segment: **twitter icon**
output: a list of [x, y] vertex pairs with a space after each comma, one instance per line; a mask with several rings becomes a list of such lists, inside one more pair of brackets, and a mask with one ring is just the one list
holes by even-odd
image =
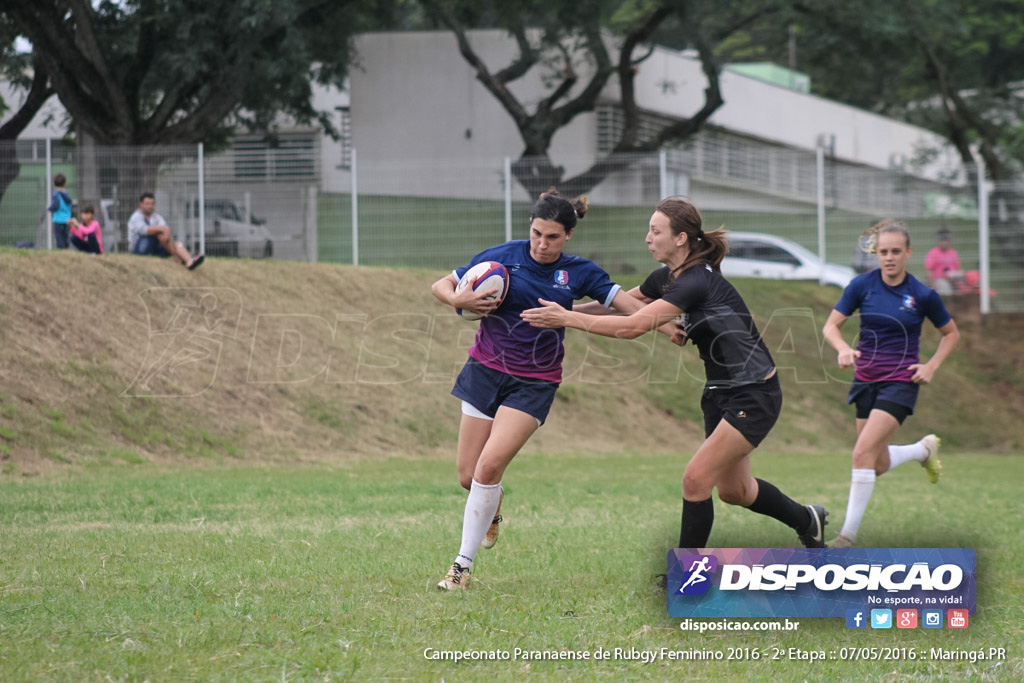
[[892, 629], [892, 611], [889, 609], [871, 609], [871, 627], [875, 629]]

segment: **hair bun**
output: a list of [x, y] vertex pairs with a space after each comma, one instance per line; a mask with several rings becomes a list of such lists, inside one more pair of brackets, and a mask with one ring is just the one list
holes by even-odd
[[586, 214], [589, 208], [588, 199], [586, 195], [582, 195], [572, 202], [571, 202], [575, 211], [577, 218], [582, 219]]

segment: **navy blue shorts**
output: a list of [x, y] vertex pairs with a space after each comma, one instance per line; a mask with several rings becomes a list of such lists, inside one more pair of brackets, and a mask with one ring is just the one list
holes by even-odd
[[776, 422], [781, 412], [782, 396], [781, 386], [777, 374], [769, 379], [762, 382], [730, 388], [705, 389], [701, 399], [701, 407], [703, 412], [705, 425], [705, 437], [709, 437], [723, 419], [738, 430], [752, 446], [757, 447], [768, 434]]
[[514, 376], [488, 367], [470, 357], [458, 376], [451, 393], [471, 405], [485, 415], [493, 418], [500, 406], [506, 406], [531, 415], [541, 424], [545, 421], [554, 399], [559, 383], [548, 381]]
[[170, 253], [162, 246], [157, 238], [149, 235], [142, 235], [139, 239], [132, 250], [132, 254], [148, 256], [170, 257]]
[[912, 382], [894, 381], [868, 382], [853, 380], [847, 399], [848, 404], [855, 404], [857, 419], [867, 419], [873, 409], [881, 410], [890, 414], [901, 424], [908, 416], [913, 414], [920, 386]]

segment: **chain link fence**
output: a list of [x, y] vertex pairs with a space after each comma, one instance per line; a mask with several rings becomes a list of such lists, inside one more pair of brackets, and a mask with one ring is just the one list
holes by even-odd
[[[226, 257], [273, 258], [447, 270], [463, 263], [488, 245], [528, 237], [529, 210], [543, 183], [545, 160], [496, 158], [465, 161], [451, 159], [407, 160], [400, 163], [360, 162], [355, 150], [344, 168], [323, 164], [317, 135], [301, 135], [268, 146], [261, 139], [238, 138], [228, 150], [205, 155], [202, 147], [110, 148], [45, 141], [0, 142], [0, 244], [48, 248], [53, 244], [48, 207], [54, 174], [63, 173], [75, 203], [96, 205], [107, 252], [127, 249], [126, 223], [142, 191], [155, 192], [158, 210], [191, 251]], [[1024, 184], [988, 183], [981, 213], [975, 187], [929, 180], [898, 170], [882, 170], [848, 164], [827, 155], [779, 148], [707, 130], [684, 144], [660, 153], [614, 157], [580, 187], [589, 198], [592, 208], [570, 241], [569, 251], [595, 260], [614, 274], [642, 273], [654, 267], [644, 243], [649, 218], [660, 197], [685, 194], [702, 210], [706, 229], [723, 226], [731, 231], [766, 233], [792, 241], [833, 264], [862, 268], [874, 265], [857, 247], [860, 234], [885, 216], [906, 221], [914, 243], [910, 271], [927, 282], [924, 260], [942, 230], [947, 230], [964, 269], [952, 293], [977, 311], [983, 275], [987, 275], [991, 312], [1024, 312]], [[595, 157], [558, 158], [562, 195], [574, 194], [568, 180], [594, 170]], [[981, 252], [986, 231], [991, 235], [991, 249]]]
[[127, 223], [143, 192], [154, 192], [157, 212], [166, 218], [176, 237], [193, 252], [202, 251], [215, 256], [259, 258], [276, 257], [300, 260], [316, 260], [316, 210], [319, 176], [315, 150], [291, 148], [255, 151], [239, 148], [204, 158], [202, 146], [104, 147], [82, 144], [71, 146], [45, 140], [13, 143], [0, 141], [0, 222], [0, 245], [47, 249], [55, 247], [51, 219], [47, 210], [54, 190], [53, 179], [58, 174], [66, 176], [66, 190], [74, 200], [74, 215], [85, 205], [93, 206], [101, 226], [105, 251], [112, 253], [128, 251]]

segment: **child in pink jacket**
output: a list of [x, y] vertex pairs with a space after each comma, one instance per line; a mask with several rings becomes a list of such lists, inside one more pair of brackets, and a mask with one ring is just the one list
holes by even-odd
[[79, 250], [88, 253], [103, 254], [102, 237], [100, 226], [95, 217], [95, 211], [93, 205], [85, 204], [81, 210], [81, 221], [71, 218], [68, 222], [71, 234], [70, 242]]

